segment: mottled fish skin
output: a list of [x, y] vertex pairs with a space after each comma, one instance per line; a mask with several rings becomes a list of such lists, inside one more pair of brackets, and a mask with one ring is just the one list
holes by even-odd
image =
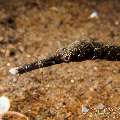
[[64, 47], [61, 51], [60, 50], [58, 54], [60, 54], [63, 61], [66, 62], [77, 61], [77, 60], [79, 61], [91, 59], [103, 59], [116, 61], [120, 61], [120, 46], [112, 46], [107, 44], [107, 45], [102, 43], [91, 40], [87, 39], [89, 40], [76, 41], [73, 43], [67, 46], [69, 47], [65, 48]]
[[73, 43], [64, 48], [60, 49], [56, 51], [55, 55], [49, 57], [45, 59], [40, 60], [33, 63], [27, 64], [20, 67], [18, 67], [18, 73], [21, 74], [37, 69], [50, 66], [52, 65], [59, 64], [64, 62], [66, 63], [70, 62], [74, 62], [86, 60], [98, 59], [102, 59], [116, 61], [120, 61], [120, 46], [117, 46], [113, 45], [113, 46], [99, 42], [91, 40], [92, 39], [83, 39], [79, 41], [76, 41]]

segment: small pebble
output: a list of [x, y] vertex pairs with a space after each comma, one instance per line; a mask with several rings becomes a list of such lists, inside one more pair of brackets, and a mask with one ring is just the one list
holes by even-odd
[[71, 83], [74, 83], [74, 80], [72, 78]]
[[93, 11], [90, 15], [89, 18], [92, 18], [90, 19], [94, 18], [98, 18], [98, 12], [97, 11]]
[[89, 108], [86, 106], [82, 105], [82, 113], [86, 113], [89, 112]]
[[8, 98], [9, 97], [3, 96], [1, 96], [0, 99], [0, 113], [3, 114], [7, 112], [8, 112], [8, 111], [10, 107], [10, 102]]
[[7, 63], [7, 66], [10, 66], [10, 63]]
[[18, 80], [15, 78], [13, 78], [13, 82], [16, 82]]
[[104, 109], [105, 106], [101, 103], [99, 103], [96, 107], [96, 109], [100, 110]]
[[53, 6], [49, 9], [54, 11], [57, 12], [58, 10], [58, 8], [54, 6]]
[[26, 57], [30, 58], [32, 56], [29, 54], [27, 54]]
[[93, 68], [94, 70], [98, 70], [98, 69], [95, 65]]
[[119, 21], [115, 21], [115, 25], [119, 25]]

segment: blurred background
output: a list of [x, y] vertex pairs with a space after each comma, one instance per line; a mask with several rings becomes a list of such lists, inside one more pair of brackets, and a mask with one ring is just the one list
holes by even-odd
[[[10, 110], [16, 111], [28, 116], [30, 120], [120, 120], [120, 62], [118, 61], [93, 60], [74, 63], [64, 64], [57, 65], [42, 69], [37, 70], [18, 76], [14, 77], [8, 74], [8, 70], [13, 67], [14, 67], [40, 59], [52, 54], [58, 49], [66, 46], [70, 43], [76, 40], [79, 40], [86, 37], [94, 39], [101, 42], [107, 42], [110, 44], [115, 44], [120, 45], [120, 0], [0, 0], [0, 96], [4, 95], [8, 96], [11, 102], [11, 106]], [[19, 120], [14, 116], [6, 116], [6, 120]]]

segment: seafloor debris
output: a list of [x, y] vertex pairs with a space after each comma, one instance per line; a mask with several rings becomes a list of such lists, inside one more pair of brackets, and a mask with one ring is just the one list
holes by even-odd
[[22, 66], [10, 69], [9, 72], [14, 75], [18, 74], [16, 73], [20, 74], [31, 71], [35, 69], [37, 69], [50, 66], [52, 65], [59, 64], [64, 62], [66, 63], [70, 62], [74, 62], [86, 60], [97, 59], [103, 59], [115, 61], [120, 61], [120, 46], [118, 46], [106, 44], [99, 42], [94, 41], [89, 39], [83, 39], [79, 41], [76, 41], [73, 43], [64, 48], [60, 49], [56, 51], [56, 54], [45, 59], [40, 60], [29, 64], [26, 64]]
[[97, 11], [93, 11], [90, 15], [89, 17], [90, 19], [94, 18], [98, 18], [98, 12]]
[[2, 120], [2, 119], [4, 115], [8, 115], [19, 116], [21, 118], [26, 118], [24, 119], [28, 120], [28, 117], [18, 112], [13, 111], [9, 111], [10, 107], [10, 99], [9, 101], [8, 97], [4, 96], [1, 96], [0, 99], [0, 120]]
[[1, 96], [0, 99], [0, 114], [4, 114], [4, 113], [8, 112], [8, 111], [10, 107], [10, 103], [9, 99], [5, 96]]
[[83, 105], [82, 106], [82, 113], [85, 113], [89, 112], [89, 108], [87, 106]]
[[104, 109], [105, 105], [104, 105], [101, 103], [99, 103], [96, 107], [97, 110], [101, 110]]

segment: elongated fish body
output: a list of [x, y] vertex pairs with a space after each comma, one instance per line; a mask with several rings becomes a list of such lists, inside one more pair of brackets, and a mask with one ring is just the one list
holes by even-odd
[[103, 59], [113, 61], [120, 61], [120, 46], [110, 45], [99, 42], [95, 42], [97, 41], [82, 39], [84, 40], [76, 41], [73, 43], [64, 48], [57, 50], [55, 54], [54, 55], [49, 57], [45, 59], [39, 60], [33, 63], [23, 65], [23, 66], [18, 67], [10, 69], [10, 73], [15, 75], [17, 74], [21, 74], [37, 69], [50, 66], [53, 65], [62, 63], [67, 62], [65, 63], [72, 62], [76, 62], [86, 60], [99, 59]]
[[73, 43], [69, 45], [68, 46], [67, 48], [63, 48], [63, 49], [59, 51], [58, 55], [61, 55], [61, 59], [62, 58], [64, 62], [79, 61], [91, 59], [103, 59], [116, 61], [120, 61], [120, 46], [111, 46], [107, 44], [107, 45], [102, 43], [88, 40], [83, 40], [85, 41], [76, 41]]

